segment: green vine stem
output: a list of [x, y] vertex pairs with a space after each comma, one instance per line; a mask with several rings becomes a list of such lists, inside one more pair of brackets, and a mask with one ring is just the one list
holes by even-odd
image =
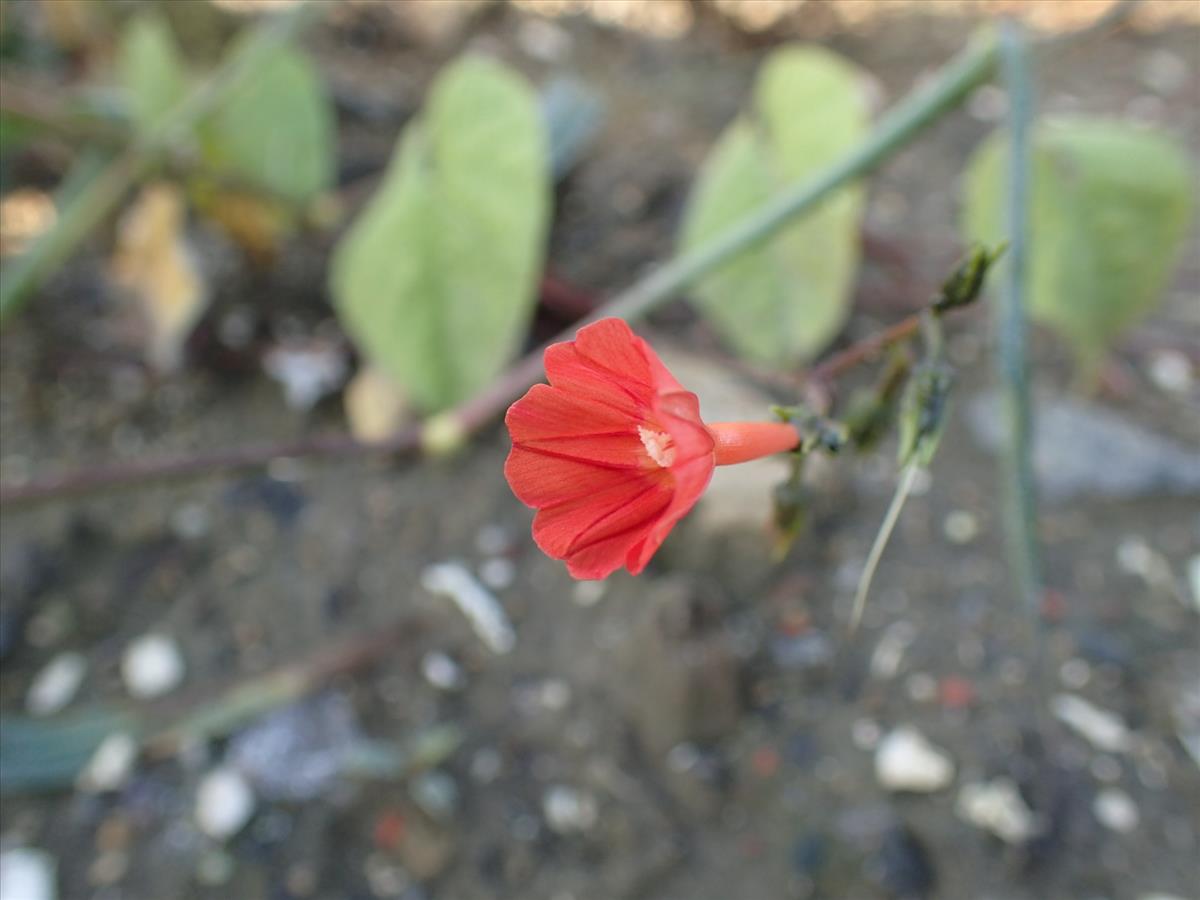
[[1009, 95], [1009, 157], [1007, 222], [1010, 241], [1008, 264], [998, 302], [994, 307], [998, 349], [997, 359], [1008, 429], [1007, 439], [1001, 457], [1004, 478], [1003, 509], [1009, 561], [1016, 590], [1033, 618], [1038, 617], [1042, 591], [1036, 532], [1036, 491], [1031, 454], [1031, 421], [1026, 340], [1025, 288], [1028, 279], [1030, 246], [1028, 238], [1031, 154], [1030, 134], [1033, 118], [1033, 102], [1028, 43], [1019, 24], [1007, 22], [1001, 30], [1000, 45], [1004, 78]]

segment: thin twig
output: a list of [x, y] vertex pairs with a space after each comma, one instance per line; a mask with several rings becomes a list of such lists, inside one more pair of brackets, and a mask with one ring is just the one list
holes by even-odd
[[876, 536], [861, 574], [853, 604], [849, 625], [850, 634], [854, 633], [859, 625], [866, 601], [876, 570], [906, 501], [912, 490], [920, 467], [914, 462], [910, 462], [903, 470], [896, 489]]
[[877, 358], [883, 352], [896, 344], [908, 339], [918, 331], [924, 314], [923, 310], [911, 314], [880, 332], [869, 336], [834, 354], [809, 370], [805, 377], [807, 381], [820, 384], [834, 381], [847, 372], [863, 363]]
[[[866, 175], [943, 113], [961, 102], [973, 89], [992, 77], [998, 57], [994, 38], [988, 35], [975, 41], [944, 67], [940, 75], [916, 90], [882, 118], [868, 137], [838, 162], [771, 201], [697, 249], [662, 266], [556, 338], [568, 341], [580, 325], [608, 316], [637, 320], [739, 253], [767, 239], [840, 188]], [[413, 426], [379, 445], [361, 445], [345, 434], [326, 435], [288, 444], [264, 444], [181, 458], [136, 461], [35, 479], [23, 484], [0, 486], [0, 504], [15, 504], [118, 486], [259, 466], [281, 456], [341, 456], [364, 453], [408, 453], [420, 448], [429, 426]], [[493, 385], [459, 407], [434, 419], [441, 428], [452, 422], [463, 433], [471, 433], [495, 417], [543, 374], [541, 347], [503, 374]]]

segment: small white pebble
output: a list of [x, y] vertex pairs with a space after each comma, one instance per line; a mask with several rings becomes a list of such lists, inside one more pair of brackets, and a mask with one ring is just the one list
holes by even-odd
[[591, 607], [598, 603], [603, 597], [607, 589], [607, 583], [603, 581], [579, 581], [573, 588], [572, 598], [576, 605], [583, 607]]
[[1068, 694], [1058, 694], [1051, 699], [1051, 709], [1056, 717], [1098, 748], [1107, 752], [1126, 752], [1133, 747], [1132, 736], [1121, 718], [1115, 714], [1100, 708], [1080, 697]]
[[1084, 687], [1091, 679], [1091, 666], [1085, 659], [1075, 657], [1063, 662], [1059, 671], [1060, 679], [1065, 686], [1074, 690], [1078, 690]]
[[666, 762], [669, 769], [676, 772], [689, 772], [700, 762], [701, 756], [696, 746], [689, 742], [682, 742], [673, 746], [667, 753]]
[[43, 851], [15, 846], [0, 853], [0, 900], [55, 900], [57, 893], [56, 863], [51, 855]]
[[875, 771], [877, 779], [883, 787], [893, 791], [930, 792], [939, 790], [949, 785], [954, 776], [954, 764], [948, 756], [928, 741], [920, 732], [909, 726], [902, 726], [892, 731], [879, 742], [875, 757]]
[[256, 804], [254, 794], [248, 782], [240, 773], [230, 767], [222, 767], [212, 771], [202, 780], [197, 790], [195, 816], [197, 825], [205, 834], [214, 839], [223, 841], [238, 833], [247, 823], [253, 815]]
[[543, 813], [547, 823], [551, 829], [561, 834], [579, 833], [588, 831], [594, 826], [598, 818], [598, 808], [594, 796], [586, 791], [563, 785], [556, 785], [549, 788], [543, 797]]
[[923, 703], [932, 701], [937, 695], [937, 682], [930, 674], [917, 672], [910, 675], [906, 680], [905, 685], [908, 695], [914, 702]]
[[511, 586], [515, 580], [516, 574], [516, 566], [510, 559], [503, 557], [494, 557], [485, 560], [481, 563], [478, 570], [480, 579], [485, 585], [494, 590], [502, 590]]
[[963, 784], [957, 799], [955, 809], [960, 818], [995, 835], [1009, 844], [1021, 844], [1036, 836], [1040, 829], [1032, 811], [1025, 802], [1016, 784], [1010, 779], [1000, 777], [985, 783]]
[[516, 636], [504, 608], [494, 596], [476, 580], [464, 566], [454, 561], [427, 566], [422, 575], [422, 586], [429, 592], [449, 597], [464, 615], [481, 641], [495, 654], [502, 655], [511, 652], [515, 646]]
[[87, 672], [87, 661], [81, 654], [73, 652], [63, 652], [52, 658], [36, 675], [27, 694], [26, 705], [30, 714], [36, 716], [51, 716], [66, 708], [75, 697]]
[[873, 677], [883, 680], [890, 680], [897, 675], [905, 654], [917, 635], [917, 627], [907, 620], [898, 620], [887, 627], [873, 651], [869, 667]]
[[446, 653], [439, 651], [431, 651], [423, 657], [421, 665], [422, 673], [428, 683], [439, 690], [449, 691], [458, 690], [465, 686], [466, 678], [461, 667]]
[[476, 751], [471, 760], [469, 769], [472, 779], [481, 784], [489, 784], [497, 778], [503, 769], [503, 759], [498, 751], [490, 747], [484, 747]]
[[561, 712], [569, 705], [572, 695], [570, 685], [562, 678], [548, 678], [541, 683], [539, 691], [539, 702], [544, 709], [549, 712]]
[[210, 517], [204, 506], [196, 503], [189, 503], [180, 506], [172, 512], [170, 523], [172, 532], [182, 540], [197, 540], [207, 535], [210, 529]]
[[1097, 793], [1093, 805], [1093, 812], [1099, 822], [1114, 831], [1124, 834], [1130, 833], [1137, 828], [1140, 818], [1138, 809], [1132, 798], [1125, 792], [1116, 788], [1106, 788]]
[[1183, 395], [1190, 391], [1194, 383], [1194, 374], [1191, 362], [1185, 354], [1171, 349], [1157, 352], [1151, 356], [1148, 366], [1148, 373], [1151, 381], [1160, 389], [1168, 393]]
[[965, 545], [975, 540], [979, 532], [978, 520], [974, 514], [965, 510], [955, 510], [948, 514], [943, 523], [943, 534], [950, 543], [958, 545]]
[[139, 699], [153, 699], [164, 695], [175, 689], [183, 680], [185, 667], [182, 655], [177, 644], [172, 638], [159, 634], [148, 634], [140, 637], [130, 644], [123, 657], [121, 668], [122, 677], [130, 695]]
[[139, 752], [136, 740], [128, 733], [118, 732], [109, 735], [101, 742], [86, 765], [77, 778], [77, 785], [82, 791], [98, 793], [117, 790], [127, 782], [133, 770]]

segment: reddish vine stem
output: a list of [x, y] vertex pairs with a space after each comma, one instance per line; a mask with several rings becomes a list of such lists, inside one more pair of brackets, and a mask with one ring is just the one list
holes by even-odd
[[[24, 483], [0, 485], [0, 505], [18, 505], [85, 494], [111, 488], [186, 479], [261, 467], [279, 458], [342, 459], [364, 456], [402, 457], [421, 451], [429, 424], [412, 424], [383, 441], [368, 444], [359, 442], [347, 433], [331, 432], [285, 442], [267, 442], [206, 452], [154, 459], [123, 461], [35, 478]], [[543, 345], [506, 371], [492, 386], [440, 418], [443, 426], [447, 421], [467, 435], [481, 430], [543, 375]], [[827, 384], [862, 363], [873, 360], [885, 349], [912, 336], [919, 327], [921, 313], [915, 313], [837, 353], [807, 372], [804, 381]], [[579, 324], [570, 326], [554, 340], [570, 340]]]
[[910, 315], [880, 332], [869, 336], [834, 354], [816, 365], [802, 377], [806, 382], [819, 384], [828, 384], [859, 365], [877, 358], [881, 352], [909, 338], [917, 332], [924, 312], [918, 312]]

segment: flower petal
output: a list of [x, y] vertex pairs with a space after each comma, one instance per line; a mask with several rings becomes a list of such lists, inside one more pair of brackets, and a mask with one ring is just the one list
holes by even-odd
[[[611, 370], [581, 354], [573, 342], [553, 344], [545, 350], [544, 359], [548, 380], [554, 388], [592, 402], [608, 406], [614, 411], [633, 419], [643, 417], [655, 395], [645, 372], [646, 378], [638, 378], [637, 373], [627, 376]], [[643, 358], [641, 368], [648, 370]]]
[[564, 558], [580, 550], [641, 526], [643, 531], [653, 525], [656, 517], [672, 501], [668, 479], [626, 478], [603, 489], [540, 509], [534, 519], [533, 534], [535, 541], [547, 554], [557, 558]]
[[582, 395], [542, 384], [533, 386], [524, 396], [510, 407], [505, 417], [505, 422], [515, 443], [556, 437], [610, 433], [618, 431], [636, 432], [636, 424], [627, 413]]
[[540, 509], [580, 498], [599, 495], [632, 483], [632, 490], [636, 493], [639, 475], [633, 470], [599, 466], [586, 462], [538, 453], [518, 445], [512, 448], [505, 465], [505, 476], [518, 499], [529, 506]]
[[687, 514], [699, 499], [711, 479], [714, 467], [710, 458], [699, 457], [687, 463], [673, 467], [672, 472], [675, 479], [675, 488], [670, 504], [666, 507], [640, 543], [629, 548], [626, 565], [631, 574], [640, 574], [676, 524]]

